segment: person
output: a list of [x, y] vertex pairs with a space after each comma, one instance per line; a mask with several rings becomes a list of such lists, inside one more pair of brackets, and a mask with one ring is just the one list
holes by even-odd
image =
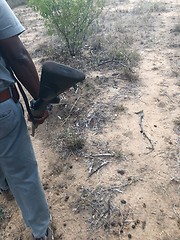
[[[30, 55], [18, 36], [26, 30], [24, 28], [14, 13], [5, 0], [0, 0], [0, 188], [3, 193], [11, 192], [19, 206], [25, 223], [32, 231], [32, 239], [41, 240], [49, 240], [54, 239], [51, 227], [50, 228], [51, 219], [50, 214], [44, 191], [42, 187], [38, 171], [37, 163], [24, 116], [22, 106], [19, 101], [19, 96], [15, 82], [18, 79], [31, 95], [33, 99], [37, 100], [39, 91], [39, 78], [36, 68]], [[47, 116], [47, 112], [45, 111], [41, 119], [35, 119], [36, 123], [43, 122]]]

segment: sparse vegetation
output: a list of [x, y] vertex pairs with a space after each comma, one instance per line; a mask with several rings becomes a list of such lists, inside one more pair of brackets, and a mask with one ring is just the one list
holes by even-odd
[[115, 151], [114, 156], [115, 156], [115, 160], [116, 159], [119, 161], [121, 161], [125, 159], [124, 155], [122, 151]]
[[91, 33], [89, 28], [93, 22], [93, 21], [97, 19], [101, 12], [103, 8], [104, 4], [104, 0], [93, 1], [95, 0], [63, 0], [59, 1], [51, 0], [29, 0], [30, 4], [36, 11], [40, 12], [41, 16], [44, 18], [49, 29], [49, 33], [54, 34], [58, 34], [62, 38], [63, 38], [65, 42], [71, 56], [75, 55], [79, 52], [83, 42], [86, 40]]
[[59, 134], [56, 140], [53, 141], [56, 141], [56, 147], [59, 148], [61, 144], [62, 146], [62, 150], [75, 153], [79, 151], [80, 150], [82, 150], [85, 144], [85, 140], [81, 134], [79, 134], [72, 129], [72, 127], [68, 128], [69, 127], [65, 126], [63, 133]]
[[103, 230], [115, 235], [114, 233], [117, 231], [117, 236], [123, 235], [123, 229], [130, 225], [127, 220], [128, 218], [132, 218], [132, 213], [129, 206], [127, 205], [125, 200], [120, 201], [122, 206], [116, 207], [114, 203], [114, 199], [117, 193], [122, 191], [120, 186], [113, 185], [108, 187], [99, 186], [95, 189], [90, 189], [82, 187], [79, 191], [80, 195], [79, 199], [73, 204], [73, 208], [76, 213], [88, 212], [89, 216], [88, 222], [91, 229], [96, 230], [102, 228]]
[[131, 82], [135, 82], [139, 80], [139, 78], [138, 74], [132, 71], [131, 68], [126, 68], [128, 67], [124, 68], [124, 76], [123, 76], [125, 79], [130, 81]]
[[[133, 7], [138, 1], [118, 0], [106, 1], [106, 6], [98, 18], [99, 26], [82, 46], [81, 53], [71, 58], [56, 37], [47, 37], [41, 18], [29, 8], [20, 8], [20, 13], [25, 24], [29, 29], [27, 36], [23, 39], [32, 53], [38, 67], [46, 60], [52, 60], [78, 68], [82, 69], [86, 75], [85, 83], [79, 86], [76, 96], [72, 89], [62, 94], [60, 104], [54, 106], [52, 112], [44, 125], [38, 127], [36, 137], [32, 139], [39, 158], [40, 167], [44, 167], [42, 179], [54, 221], [55, 239], [110, 239], [114, 240], [145, 239], [148, 234], [153, 238], [160, 237], [164, 239], [180, 239], [178, 225], [180, 209], [179, 203], [179, 173], [180, 169], [178, 137], [180, 132], [180, 123], [178, 116], [178, 88], [176, 84], [179, 68], [179, 54], [178, 50], [179, 38], [179, 30], [175, 24], [179, 23], [175, 4], [170, 1], [165, 1], [169, 4], [158, 1], [139, 1], [143, 6], [142, 13], [134, 13]], [[14, 210], [17, 206], [11, 205], [13, 213], [12, 219], [4, 230], [6, 215], [2, 229], [2, 239], [30, 239], [26, 231], [14, 227], [17, 216]], [[173, 64], [174, 75], [171, 74], [169, 63]], [[163, 12], [167, 6], [168, 12]], [[169, 44], [176, 44], [176, 48]], [[38, 48], [38, 53], [33, 50]], [[41, 37], [41, 43], [37, 42]], [[48, 161], [43, 160], [47, 157]]]
[[121, 113], [126, 111], [126, 109], [122, 103], [121, 105], [117, 105], [113, 106], [113, 109], [115, 113]]
[[135, 50], [133, 50], [129, 49], [129, 46], [126, 46], [122, 48], [118, 48], [112, 49], [113, 51], [114, 58], [115, 60], [119, 60], [123, 65], [131, 69], [134, 69], [132, 68], [137, 67], [141, 58], [140, 59], [140, 54]]
[[158, 12], [162, 12], [167, 11], [165, 3], [161, 2], [155, 2], [140, 0], [142, 1], [140, 1], [134, 6], [133, 11], [136, 14], [142, 14], [149, 13]]
[[79, 135], [75, 133], [71, 133], [73, 132], [69, 133], [68, 133], [64, 135], [63, 141], [65, 144], [66, 148], [70, 151], [75, 152], [79, 150], [82, 150], [83, 146], [84, 148], [85, 143], [84, 139]]

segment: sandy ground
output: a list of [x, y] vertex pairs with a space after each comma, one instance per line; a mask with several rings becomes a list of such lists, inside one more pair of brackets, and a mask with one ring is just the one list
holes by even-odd
[[[73, 95], [70, 104], [70, 109], [76, 100], [81, 99], [75, 108], [85, 106], [83, 117], [91, 120], [87, 123], [93, 125], [82, 130], [86, 140], [84, 149], [76, 154], [64, 153], [62, 149], [63, 142], [57, 135], [58, 128], [60, 132], [65, 123], [57, 117], [62, 113], [57, 106], [47, 122], [38, 129], [36, 136], [32, 139], [38, 162], [42, 181], [53, 218], [53, 226], [56, 240], [95, 240], [106, 239], [163, 240], [180, 240], [180, 182], [179, 135], [180, 131], [179, 104], [180, 32], [173, 31], [176, 24], [180, 23], [180, 3], [176, 1], [167, 0], [162, 2], [152, 1], [164, 5], [167, 10], [156, 12], [153, 17], [153, 25], [145, 25], [146, 18], [139, 15], [133, 23], [134, 28], [135, 46], [140, 54], [141, 59], [138, 70], [139, 80], [134, 82], [123, 81], [116, 68], [115, 73], [106, 65], [101, 69], [88, 69], [85, 73], [88, 82], [98, 83], [95, 93], [92, 88], [87, 91], [82, 85], [77, 97]], [[28, 8], [24, 7], [15, 8], [16, 13], [21, 17], [27, 29], [22, 38], [30, 52], [39, 71], [44, 57], [38, 51], [41, 47], [46, 45], [50, 38], [46, 34], [40, 18]], [[0, 195], [0, 203], [5, 210], [5, 218], [2, 222], [0, 240], [28, 240], [31, 236], [30, 231], [25, 228], [21, 215], [15, 201], [7, 202]], [[126, 18], [138, 1], [112, 1], [106, 8], [107, 14], [114, 12], [113, 21], [117, 21], [118, 17]], [[82, 123], [76, 115], [75, 121], [76, 125]], [[67, 104], [69, 95], [65, 95], [63, 101]], [[93, 172], [96, 166], [102, 166]], [[87, 98], [91, 102], [86, 105]], [[62, 141], [59, 146], [56, 141]], [[141, 26], [138, 24], [141, 19]]]

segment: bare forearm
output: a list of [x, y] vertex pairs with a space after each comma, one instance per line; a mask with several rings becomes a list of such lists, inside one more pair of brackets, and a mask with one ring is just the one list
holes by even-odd
[[18, 80], [21, 82], [31, 95], [34, 99], [37, 99], [39, 94], [39, 78], [34, 64], [28, 52], [18, 37], [19, 36], [15, 36], [15, 37], [0, 41], [0, 51], [1, 51], [9, 66], [13, 71]]
[[39, 94], [39, 78], [35, 67], [28, 53], [29, 52], [24, 52], [22, 55], [15, 59], [10, 59], [10, 65], [14, 73], [17, 78], [23, 85], [28, 91], [34, 99], [37, 99]]

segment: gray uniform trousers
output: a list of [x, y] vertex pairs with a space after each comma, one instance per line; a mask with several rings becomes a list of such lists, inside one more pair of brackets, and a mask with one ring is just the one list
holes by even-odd
[[24, 117], [22, 108], [20, 103], [16, 103], [11, 99], [7, 100], [7, 101], [0, 103], [0, 188], [5, 190], [9, 187], [17, 202], [21, 210], [24, 220], [25, 224], [32, 229], [33, 235], [37, 238], [44, 236], [49, 224], [50, 218], [49, 210], [47, 204], [43, 190], [39, 179], [37, 163], [35, 157], [30, 138], [27, 129], [26, 123]]

